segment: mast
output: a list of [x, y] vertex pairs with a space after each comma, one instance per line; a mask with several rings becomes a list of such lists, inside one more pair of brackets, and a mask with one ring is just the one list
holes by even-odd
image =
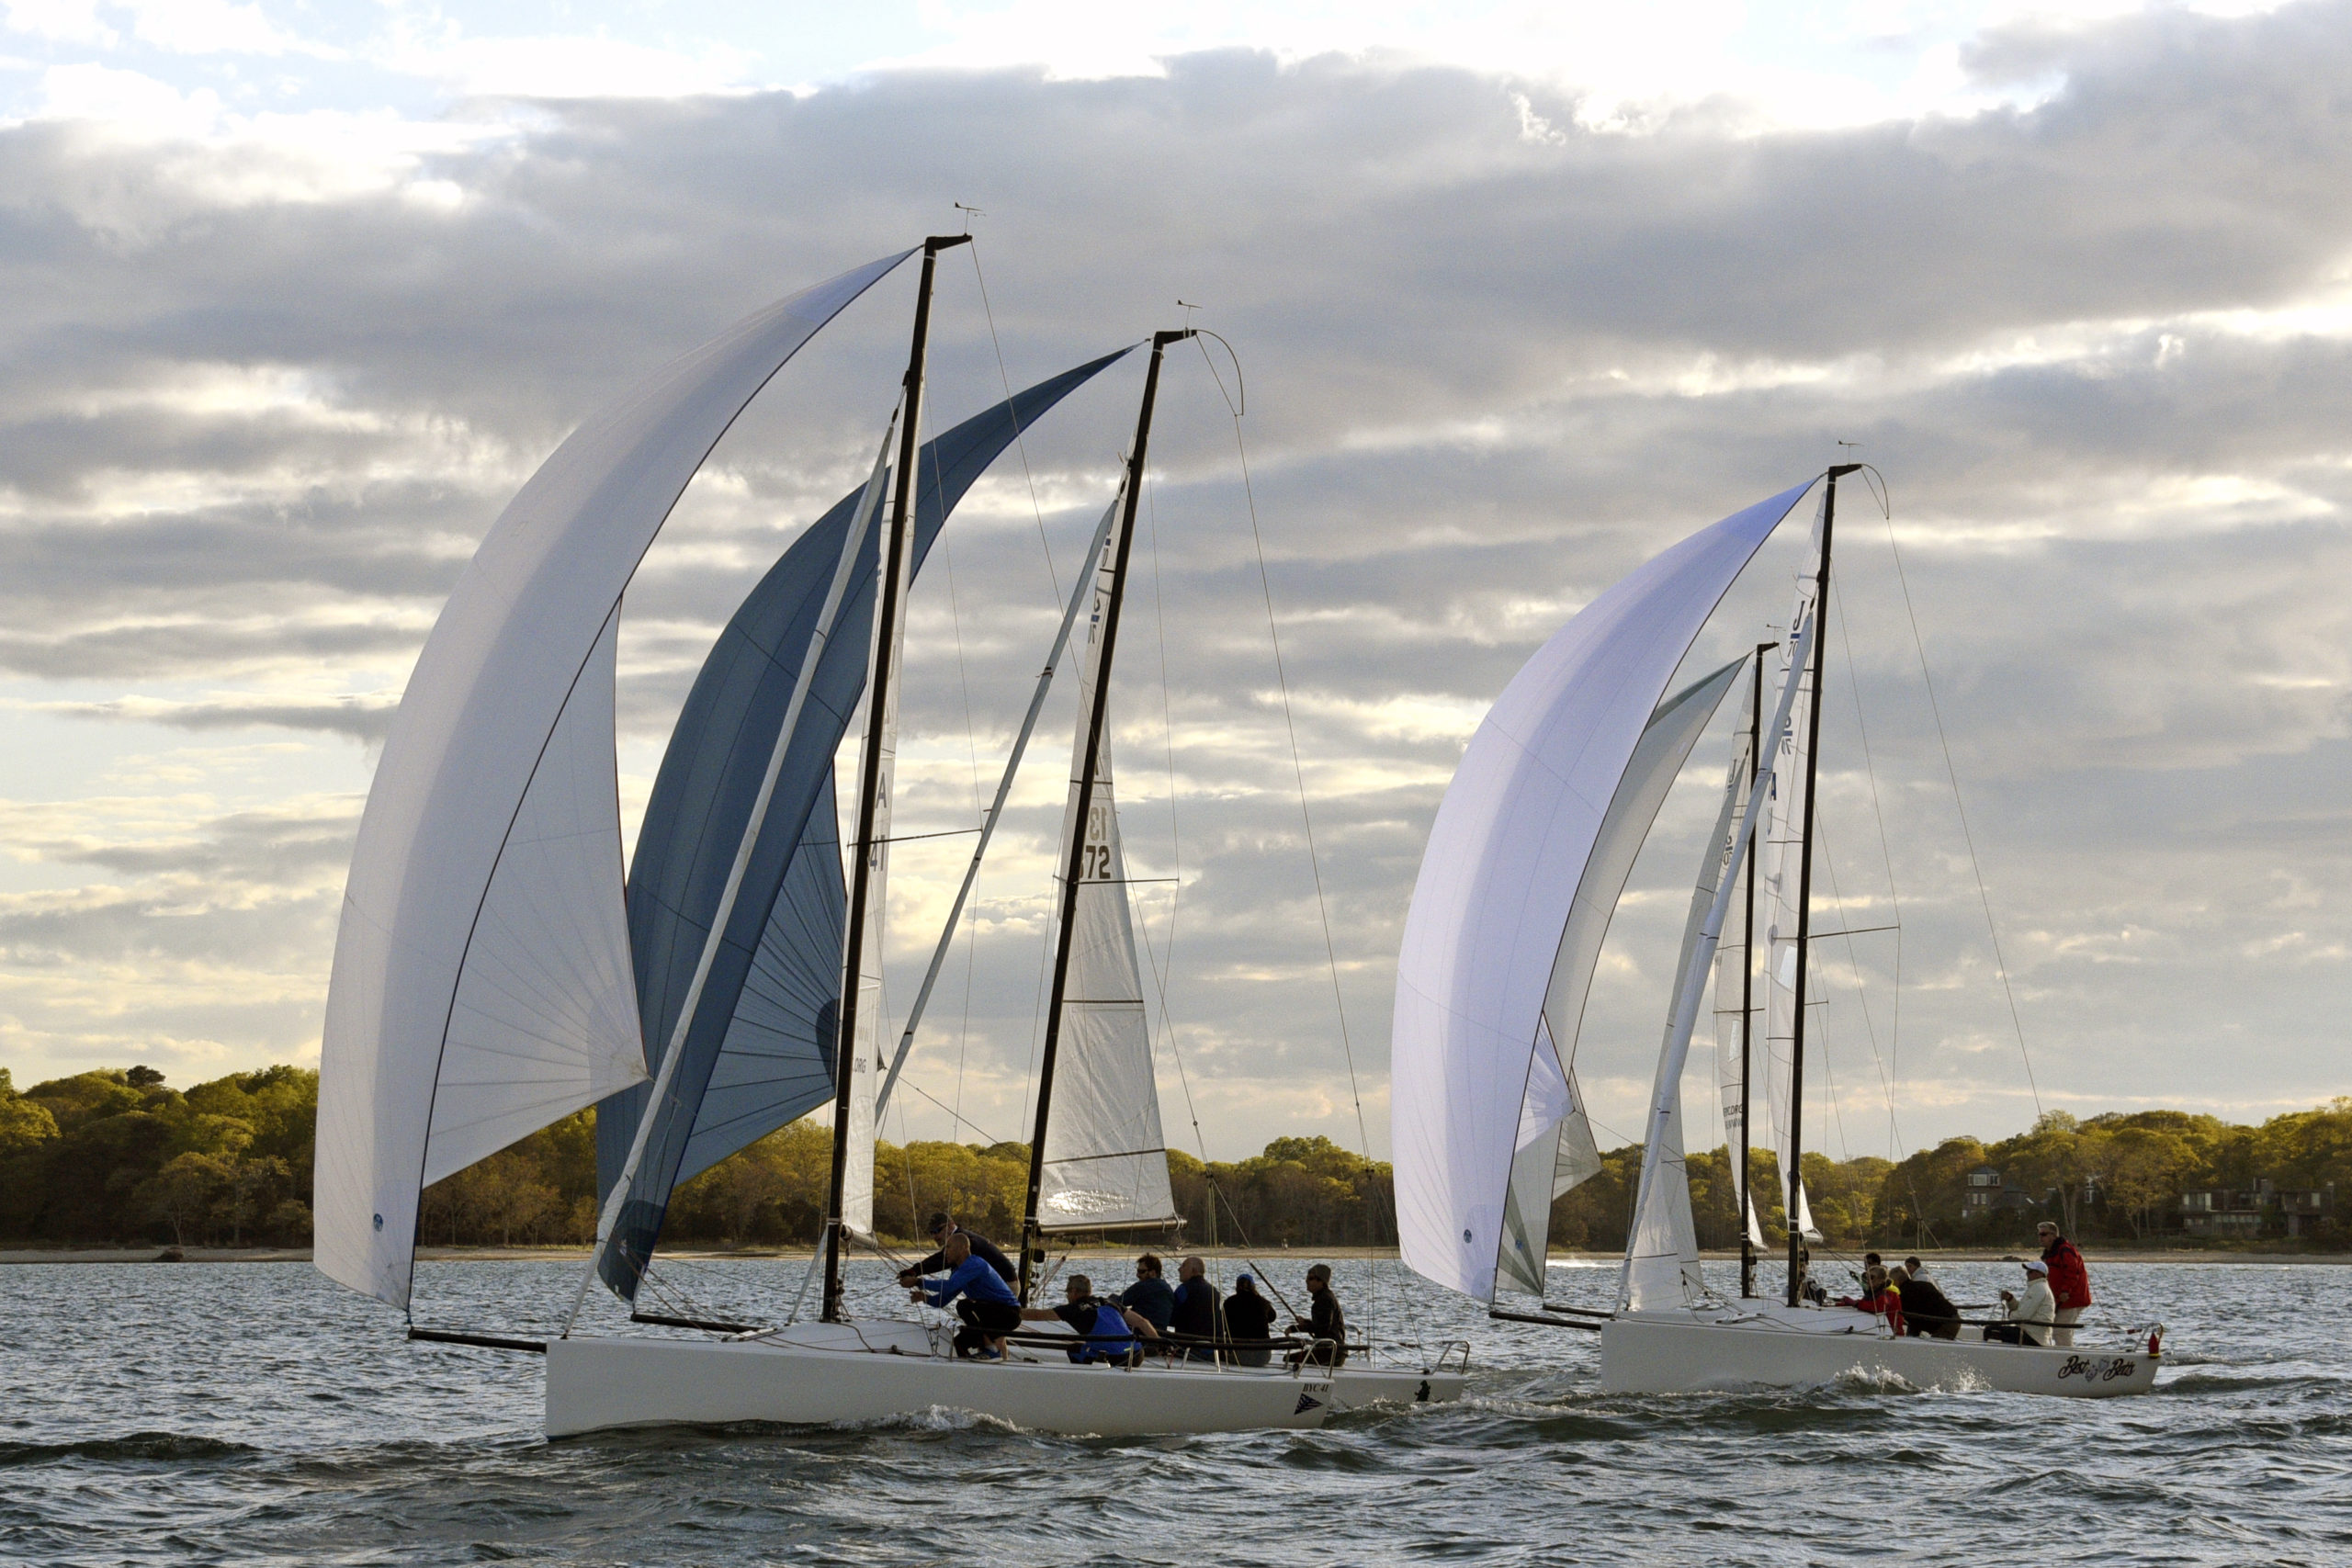
[[[1751, 1211], [1751, 1089], [1755, 886], [1757, 855], [1750, 855], [1746, 861], [1740, 1038], [1740, 1136], [1737, 1190], [1740, 1208], [1736, 1220], [1740, 1233], [1740, 1297], [1753, 1297], [1757, 1260], [1747, 1216]], [[1778, 644], [1768, 642], [1757, 644], [1753, 661], [1748, 745], [1750, 789], [1760, 769], [1761, 701], [1764, 655]]]
[[937, 254], [969, 241], [969, 234], [925, 239], [909, 365], [903, 385], [903, 416], [889, 531], [883, 544], [876, 605], [875, 657], [868, 682], [869, 715], [861, 760], [854, 860], [845, 928], [842, 993], [836, 1045], [834, 1122], [825, 1224], [825, 1280], [821, 1317], [830, 1323], [841, 1320], [841, 1234], [848, 1159], [856, 1033], [866, 919], [878, 846], [875, 841], [884, 746], [888, 738], [894, 649], [904, 633], [900, 618], [910, 571], [912, 543], [912, 508], [928, 329]]
[[1810, 900], [1816, 802], [1815, 798], [1826, 650], [1823, 630], [1826, 620], [1838, 479], [1860, 465], [1835, 465], [1828, 469], [1813, 609], [1812, 683], [1808, 705], [1805, 787], [1800, 852], [1790, 1100], [1790, 1169], [1781, 1174], [1787, 1193], [1788, 1265], [1786, 1304], [1793, 1308], [1799, 1303], [1803, 1269], [1804, 1241], [1798, 1219], [1802, 1196], [1802, 1116], [1810, 925]]
[[[1039, 1210], [1053, 1085], [1072, 948], [1078, 889], [1083, 877], [1087, 827], [1099, 766], [1110, 688], [1110, 679], [1159, 373], [1166, 346], [1194, 336], [1192, 329], [1154, 333], [1135, 439], [1130, 453], [1124, 502], [1114, 542], [1112, 577], [1099, 630], [1100, 651], [1075, 808], [1071, 813], [1051, 987], [1040, 1066], [1021, 1240], [1019, 1294], [1024, 1304], [1031, 1298], [1035, 1262], [1043, 1256], [1034, 1244], [1041, 1235]], [[1089, 562], [1089, 571], [1099, 570], [1099, 562]]]

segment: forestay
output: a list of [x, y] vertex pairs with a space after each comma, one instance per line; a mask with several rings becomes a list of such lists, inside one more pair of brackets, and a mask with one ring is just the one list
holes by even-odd
[[[602, 1277], [616, 1291], [632, 1297], [675, 1186], [832, 1097], [845, 908], [831, 764], [865, 683], [879, 543], [870, 536], [806, 699], [720, 948], [707, 978], [680, 1063], [621, 1213]], [[736, 611], [697, 674], [658, 772], [630, 870], [628, 911], [650, 1066], [657, 1068], [673, 1030], [864, 488], [850, 491], [793, 543]], [[938, 436], [918, 457], [913, 566], [919, 572], [947, 516], [995, 457], [1068, 394], [1130, 351], [1123, 348], [1033, 386]], [[618, 1177], [649, 1093], [639, 1085], [598, 1106], [599, 1202]]]
[[766, 309], [666, 368], [571, 434], [507, 506], [460, 577], [420, 656], [377, 767], [346, 884], [323, 1029], [315, 1202], [317, 1266], [337, 1280], [400, 1306], [409, 1299], [418, 1195], [429, 1174], [453, 1171], [646, 1074], [622, 910], [616, 790], [601, 782], [614, 769], [608, 638], [620, 596], [693, 473], [752, 397], [824, 324], [910, 252], [854, 269]]
[[1400, 1235], [1407, 1262], [1428, 1278], [1480, 1299], [1492, 1294], [1502, 1213], [1530, 1065], [1561, 935], [1610, 802], [1668, 681], [1718, 600], [1807, 486], [1799, 486], [1725, 519], [1664, 551], [1590, 603], [1514, 677], [1472, 739], [1434, 821], [1402, 941], [1393, 1033], [1393, 1132]]
[[[1543, 1294], [1550, 1202], [1600, 1169], [1599, 1156], [1576, 1084], [1575, 1060], [1592, 976], [1623, 888], [1672, 783], [1743, 665], [1738, 660], [1671, 695], [1654, 711], [1613, 794], [1583, 871], [1559, 944], [1544, 1001], [1539, 1043], [1533, 1054], [1504, 1216], [1498, 1266], [1502, 1281], [1532, 1294]], [[1548, 1130], [1550, 1148], [1540, 1147]]]
[[[1060, 1043], [1039, 1186], [1038, 1220], [1043, 1231], [1159, 1223], [1175, 1217], [1115, 801], [1110, 735], [1101, 736], [1077, 883], [1062, 890], [1074, 903], [1069, 964], [1062, 1003]], [[1082, 665], [1069, 785], [1061, 843], [1071, 841], [1102, 658], [1101, 633], [1114, 574], [1114, 550], [1108, 543], [1096, 558], [1094, 602]]]

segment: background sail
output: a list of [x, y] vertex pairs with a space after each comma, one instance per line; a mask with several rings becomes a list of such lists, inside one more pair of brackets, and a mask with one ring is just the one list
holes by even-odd
[[[453, 1012], [471, 964], [537, 978], [628, 972], [628, 953], [608, 919], [480, 919], [539, 770], [594, 750], [576, 731], [549, 748], [571, 702], [596, 700], [588, 669], [633, 572], [695, 469], [747, 402], [814, 333], [909, 253], [855, 268], [766, 309], [667, 367], [572, 433], [508, 504], [465, 570], [422, 650], [376, 771], [346, 884], [323, 1028], [314, 1205], [317, 1267], [341, 1282], [399, 1305], [408, 1302], [418, 1197], [426, 1170], [568, 1111], [606, 1092], [612, 1040], [572, 1037], [581, 1021], [570, 998], [544, 1010], [521, 995], [475, 1011], [464, 1057], [477, 1065], [511, 1044], [527, 1059], [532, 1081], [548, 1082], [548, 1052], [571, 1053], [582, 1063], [572, 1094], [541, 1098], [528, 1117], [509, 1113], [520, 1098], [507, 1084], [441, 1081]], [[608, 854], [598, 826], [536, 840], [534, 885], [596, 888], [596, 900], [621, 899], [617, 851]], [[487, 1096], [508, 1109], [477, 1117], [469, 1107]], [[436, 1120], [459, 1142], [435, 1154]]]
[[[1038, 1209], [1040, 1228], [1054, 1230], [1167, 1221], [1175, 1217], [1115, 804], [1110, 735], [1101, 737], [1077, 885], [1064, 886], [1064, 897], [1075, 900], [1070, 956], [1062, 1004], [1060, 1043], [1041, 1170]], [[1061, 844], [1070, 840], [1101, 667], [1100, 632], [1111, 581], [1111, 552], [1107, 547], [1097, 559], [1095, 599], [1081, 670], [1076, 733]]]
[[[1563, 929], [1542, 1016], [1545, 1046], [1535, 1051], [1521, 1121], [1522, 1142], [1513, 1160], [1513, 1174], [1498, 1251], [1498, 1266], [1518, 1288], [1542, 1294], [1550, 1201], [1570, 1188], [1559, 1187], [1536, 1204], [1538, 1187], [1554, 1183], [1542, 1157], [1523, 1141], [1532, 1131], [1529, 1118], [1541, 1096], [1572, 1096], [1575, 1056], [1592, 976], [1617, 904], [1644, 841], [1670, 787], [1744, 661], [1738, 660], [1671, 695], [1654, 711], [1612, 795]], [[1580, 1108], [1559, 1112], [1553, 1120], [1555, 1160], [1580, 1165], [1590, 1149], [1590, 1174], [1599, 1170], [1598, 1154]], [[1548, 1049], [1555, 1058], [1548, 1069], [1544, 1063]]]
[[[1749, 1025], [1745, 998], [1750, 993], [1742, 987], [1751, 961], [1743, 924], [1736, 928], [1727, 922], [1715, 955], [1713, 991], [1718, 1098], [1734, 1182], [1741, 1180], [1736, 1162], [1743, 1134], [1743, 1030]], [[1741, 826], [1746, 807], [1746, 785], [1751, 777], [1751, 728], [1756, 719], [1753, 685], [1743, 694], [1728, 774], [1742, 786], [1734, 792], [1730, 829], [1736, 833]], [[1765, 1054], [1751, 1042], [1756, 1058], [1746, 1069], [1760, 1075]], [[1744, 1202], [1747, 1196], [1743, 1189], [1739, 1195]]]
[[[603, 1277], [613, 1289], [632, 1297], [675, 1186], [831, 1097], [845, 908], [831, 763], [863, 690], [871, 638], [878, 527], [820, 662], [672, 1085], [616, 1226]], [[736, 611], [697, 675], [659, 769], [631, 867], [628, 905], [649, 1066], [656, 1069], [672, 1034], [864, 487], [848, 493], [795, 542]], [[1122, 349], [1035, 385], [927, 443], [919, 459], [914, 569], [968, 487], [1017, 436], [1071, 391], [1130, 351]], [[599, 1201], [617, 1179], [649, 1093], [641, 1085], [598, 1106]]]
[[1554, 1201], [1600, 1172], [1602, 1164], [1574, 1076], [1562, 1068], [1547, 1027], [1540, 1031], [1512, 1162], [1503, 1221], [1504, 1243], [1498, 1258], [1498, 1284], [1539, 1296], [1544, 1294], [1550, 1209]]
[[[1669, 1111], [1664, 1125], [1660, 1158], [1645, 1164], [1646, 1180], [1637, 1192], [1634, 1220], [1630, 1229], [1622, 1304], [1634, 1312], [1697, 1303], [1705, 1295], [1691, 1208], [1681, 1122], [1680, 1065], [1687, 1061], [1687, 1038], [1678, 1040], [1672, 1001], [1652, 1097], [1665, 1096]], [[1750, 786], [1742, 736], [1726, 773], [1724, 796], [1694, 888], [1673, 976], [1676, 998], [1698, 957], [1704, 924], [1732, 856], [1743, 820], [1742, 805]], [[1727, 668], [1726, 675], [1736, 675], [1745, 660]]]
[[[1791, 1102], [1796, 1011], [1796, 953], [1808, 757], [1815, 740], [1810, 724], [1814, 674], [1809, 663], [1792, 668], [1792, 637], [1782, 641], [1781, 685], [1793, 678], [1797, 693], [1787, 732], [1774, 757], [1772, 795], [1763, 823], [1761, 913], [1765, 940], [1767, 998], [1764, 1060], [1755, 1066], [1766, 1088], [1771, 1140], [1778, 1159], [1783, 1200], [1795, 1171], [1793, 1117], [1800, 1112]], [[1821, 513], [1817, 507], [1808, 552], [1797, 578], [1788, 626], [1797, 628], [1815, 614], [1821, 537]], [[1818, 1240], [1800, 1179], [1792, 1224], [1802, 1235]]]

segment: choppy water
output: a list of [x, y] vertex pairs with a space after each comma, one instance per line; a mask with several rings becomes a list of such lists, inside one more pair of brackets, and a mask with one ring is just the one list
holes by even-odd
[[[1594, 1337], [1500, 1324], [1443, 1292], [1419, 1292], [1419, 1333], [1471, 1340], [1477, 1376], [1464, 1403], [1340, 1418], [1320, 1432], [1118, 1440], [1047, 1438], [946, 1416], [865, 1429], [670, 1429], [545, 1442], [537, 1358], [409, 1344], [391, 1314], [328, 1284], [305, 1265], [28, 1265], [0, 1269], [0, 1560], [21, 1562], [562, 1563], [1754, 1563], [2352, 1562], [2352, 1359], [2342, 1333], [2352, 1269], [2108, 1264], [2094, 1285], [2126, 1317], [2165, 1320], [2171, 1369], [2153, 1398], [2096, 1402], [1840, 1385], [1796, 1394], [1611, 1398], [1597, 1393]], [[578, 1276], [564, 1264], [426, 1264], [419, 1318], [460, 1327], [545, 1325]], [[704, 1309], [771, 1314], [799, 1280], [797, 1264], [742, 1260], [688, 1275]], [[1381, 1332], [1410, 1329], [1396, 1265], [1341, 1264], [1342, 1296]], [[1951, 1264], [1935, 1271], [1956, 1300], [1984, 1300], [2015, 1268]], [[1556, 1270], [1555, 1298], [1604, 1305], [1614, 1270]]]

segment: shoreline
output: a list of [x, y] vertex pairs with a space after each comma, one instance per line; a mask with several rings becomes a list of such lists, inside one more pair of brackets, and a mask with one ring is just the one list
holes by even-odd
[[[2154, 1247], [2109, 1250], [2084, 1248], [2086, 1261], [2101, 1267], [2137, 1263], [2352, 1266], [2352, 1252], [2275, 1252]], [[0, 1248], [0, 1264], [121, 1264], [162, 1262], [166, 1248], [137, 1247]], [[590, 1249], [580, 1246], [545, 1247], [421, 1247], [415, 1255], [420, 1262], [586, 1261]], [[1333, 1247], [1325, 1248], [1205, 1249], [1204, 1255], [1270, 1266], [1276, 1260], [1295, 1260], [1301, 1269], [1317, 1259], [1397, 1259], [1394, 1247]], [[192, 1263], [309, 1263], [313, 1259], [311, 1248], [241, 1247], [187, 1247], [178, 1261]], [[707, 1264], [741, 1260], [808, 1262], [814, 1255], [810, 1248], [681, 1249], [665, 1254], [678, 1260]], [[2024, 1249], [1958, 1248], [1922, 1250], [1917, 1255], [1929, 1264], [2020, 1262], [2029, 1254]], [[1571, 1252], [1553, 1258], [1551, 1267], [1570, 1271], [1615, 1268], [1622, 1260], [1619, 1254]], [[1144, 1247], [1096, 1246], [1068, 1248], [1068, 1255], [1081, 1258], [1131, 1257]], [[1736, 1262], [1736, 1251], [1702, 1250], [1703, 1261]], [[1772, 1266], [1781, 1256], [1775, 1252], [1758, 1255], [1758, 1268]], [[1179, 1248], [1155, 1248], [1170, 1258], [1186, 1255]]]

